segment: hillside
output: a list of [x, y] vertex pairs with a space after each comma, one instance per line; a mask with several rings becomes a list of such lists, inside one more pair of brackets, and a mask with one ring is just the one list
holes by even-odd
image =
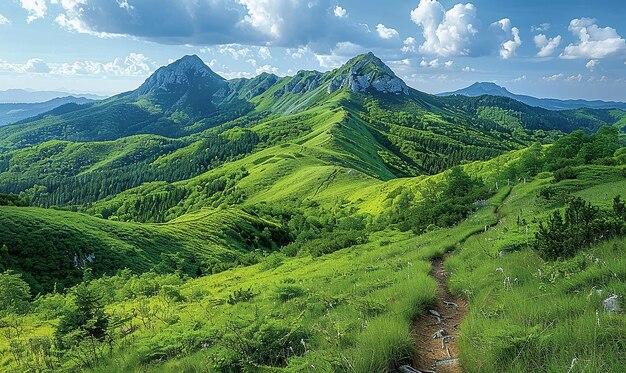
[[592, 101], [584, 100], [580, 99], [576, 100], [565, 100], [546, 98], [538, 98], [526, 95], [521, 95], [512, 93], [505, 88], [494, 83], [488, 82], [477, 82], [469, 86], [455, 91], [442, 93], [437, 96], [465, 95], [463, 96], [476, 97], [486, 95], [506, 97], [522, 102], [530, 106], [543, 108], [550, 110], [564, 110], [587, 109], [615, 109], [626, 110], [626, 103], [622, 102], [614, 102], [598, 100]]
[[[626, 207], [618, 195], [626, 196], [626, 149], [621, 141], [626, 113], [619, 110], [545, 110], [505, 97], [432, 96], [409, 87], [372, 53], [356, 57], [330, 72], [301, 71], [287, 78], [264, 73], [252, 79], [224, 80], [195, 56], [187, 56], [159, 69], [137, 89], [87, 106], [68, 106], [0, 129], [0, 341], [0, 371], [395, 372], [402, 365], [441, 370], [440, 364], [473, 372], [586, 371], [583, 365], [571, 368], [575, 357], [595, 371], [624, 371], [625, 315], [602, 306], [611, 295], [626, 297], [624, 262]], [[456, 301], [462, 305], [457, 325], [451, 325], [440, 315]], [[434, 337], [419, 327], [425, 322], [445, 331]], [[442, 348], [433, 359], [423, 351]]]
[[56, 109], [67, 104], [85, 105], [94, 101], [92, 100], [80, 97], [69, 96], [57, 98], [41, 103], [0, 103], [0, 126], [18, 122]]

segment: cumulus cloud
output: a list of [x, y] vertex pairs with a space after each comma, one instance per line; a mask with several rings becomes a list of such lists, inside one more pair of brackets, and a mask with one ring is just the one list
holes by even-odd
[[[47, 9], [47, 5], [45, 0], [20, 0], [21, 7], [28, 11], [27, 23], [29, 23], [35, 20], [42, 18], [46, 15]], [[69, 0], [62, 0], [67, 1]], [[75, 1], [81, 1], [77, 0]]]
[[477, 26], [478, 23], [476, 7], [471, 3], [463, 4], [457, 4], [447, 11], [437, 0], [420, 0], [419, 4], [410, 14], [412, 21], [423, 29], [424, 43], [418, 48], [422, 53], [435, 54], [443, 57], [463, 55], [468, 55], [472, 54], [473, 39], [479, 32]]
[[258, 52], [258, 56], [262, 59], [264, 60], [272, 58], [271, 51], [266, 47], [260, 47]]
[[560, 74], [555, 74], [550, 76], [546, 76], [542, 77], [542, 80], [549, 82], [553, 82], [558, 80], [564, 76], [562, 73], [558, 73]]
[[523, 76], [520, 76], [511, 80], [510, 82], [513, 83], [517, 83], [527, 80], [527, 76], [525, 75], [521, 75]]
[[443, 61], [443, 62], [438, 59], [434, 59], [430, 61], [427, 60], [423, 58], [421, 62], [420, 63], [420, 67], [425, 68], [431, 68], [435, 69], [442, 68], [450, 69], [454, 66], [454, 62], [450, 60], [446, 61]]
[[113, 0], [56, 0], [57, 8], [62, 12], [55, 18], [58, 24], [73, 31], [102, 37], [131, 36], [166, 44], [180, 44], [203, 45], [238, 44], [295, 48], [308, 46], [317, 53], [327, 53], [339, 42], [351, 42], [367, 46], [380, 45], [379, 35], [370, 33], [366, 27], [350, 21], [345, 9], [336, 5], [334, 0], [297, 1], [273, 0], [135, 0], [131, 1]]
[[539, 25], [532, 25], [530, 30], [531, 30], [532, 33], [539, 32], [545, 32], [549, 30], [551, 26], [551, 24], [549, 23], [543, 23]]
[[343, 18], [347, 16], [347, 10], [344, 8], [340, 6], [336, 6], [334, 10], [334, 14], [336, 17]]
[[536, 46], [539, 50], [537, 54], [538, 57], [549, 57], [553, 55], [556, 49], [560, 44], [562, 39], [560, 35], [553, 38], [549, 38], [543, 34], [539, 34], [534, 37], [534, 42]]
[[591, 59], [593, 60], [589, 60], [585, 66], [588, 69], [592, 72], [599, 66], [600, 62], [600, 61], [596, 59]]
[[249, 47], [243, 46], [239, 44], [226, 44], [224, 45], [220, 45], [216, 48], [218, 52], [223, 55], [228, 55], [237, 61], [241, 58], [245, 58], [253, 56], [253, 51]]
[[258, 75], [262, 73], [277, 74], [278, 72], [278, 68], [270, 65], [268, 64], [256, 68], [256, 75]]
[[8, 72], [26, 74], [44, 74], [50, 72], [51, 70], [48, 64], [47, 64], [42, 60], [38, 58], [29, 59], [25, 64], [18, 64], [10, 63], [0, 60], [0, 71], [4, 71]]
[[403, 42], [403, 46], [400, 50], [404, 53], [415, 53], [417, 52], [416, 45], [416, 39], [412, 37], [407, 37]]
[[11, 23], [9, 19], [8, 19], [4, 16], [1, 14], [0, 15], [0, 25], [7, 25]]
[[576, 81], [581, 82], [583, 78], [582, 74], [576, 74], [578, 75], [574, 75], [568, 76], [565, 80], [568, 82], [572, 82]]
[[23, 67], [24, 72], [31, 73], [46, 73], [50, 72], [50, 68], [47, 63], [40, 59], [34, 58], [36, 59], [31, 59], [27, 61], [27, 62]]
[[73, 63], [66, 63], [58, 65], [51, 65], [51, 74], [71, 76], [80, 75], [113, 76], [122, 77], [145, 76], [151, 73], [154, 65], [145, 55], [138, 53], [131, 53], [124, 58], [116, 58], [112, 61], [108, 62], [88, 61], [90, 60], [81, 61], [77, 61]]
[[468, 66], [464, 67], [462, 69], [463, 72], [473, 72], [477, 71], [473, 68]]
[[316, 59], [321, 67], [330, 69], [339, 67], [356, 55], [366, 53], [367, 49], [357, 44], [350, 42], [339, 42], [328, 54], [315, 54]]
[[41, 59], [35, 58], [29, 60], [23, 64], [13, 64], [0, 61], [0, 71], [9, 71], [14, 73], [29, 74], [46, 74], [60, 76], [99, 76], [122, 77], [145, 76], [152, 72], [155, 64], [142, 54], [132, 53], [124, 58], [117, 58], [109, 62], [104, 62], [84, 60], [71, 63], [47, 63]]
[[561, 55], [562, 58], [572, 59], [579, 58], [591, 58], [595, 59], [604, 58], [626, 50], [626, 40], [620, 36], [614, 28], [608, 27], [601, 28], [596, 23], [596, 19], [586, 18], [579, 18], [571, 21], [568, 29], [579, 39], [577, 43], [569, 44]]
[[511, 36], [512, 39], [502, 42], [499, 53], [503, 59], [508, 59], [512, 57], [516, 54], [516, 50], [522, 43], [519, 33], [519, 29], [517, 27], [513, 27], [510, 19], [504, 18], [499, 21], [494, 23], [493, 25], [501, 28], [506, 34]]
[[378, 24], [376, 27], [376, 30], [378, 34], [381, 38], [386, 39], [398, 38], [400, 36], [399, 35], [398, 31], [392, 28], [389, 28], [382, 24]]

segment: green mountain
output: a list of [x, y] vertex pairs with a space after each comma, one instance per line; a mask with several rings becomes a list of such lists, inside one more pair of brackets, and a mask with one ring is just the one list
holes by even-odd
[[[623, 250], [626, 231], [626, 208], [616, 195], [626, 195], [626, 150], [621, 142], [626, 113], [618, 110], [549, 111], [503, 97], [437, 97], [410, 88], [372, 53], [356, 57], [330, 72], [301, 71], [288, 78], [264, 73], [252, 79], [224, 80], [195, 56], [188, 56], [156, 71], [136, 90], [85, 106], [66, 106], [27, 121], [0, 128], [0, 272], [0, 326], [6, 338], [0, 340], [0, 368], [9, 370], [124, 371], [321, 371], [390, 372], [405, 364], [420, 365], [426, 351], [440, 348], [441, 340], [424, 334], [420, 322], [425, 311], [448, 312], [443, 301], [469, 305], [469, 311], [461, 311], [461, 332], [449, 328], [456, 344], [452, 351], [468, 371], [566, 371], [575, 355], [598, 371], [623, 371], [624, 314], [600, 310], [608, 293], [624, 296]], [[448, 280], [429, 276], [433, 264], [449, 271]], [[436, 344], [432, 348], [414, 340], [412, 334]], [[442, 300], [437, 286], [453, 291]], [[444, 266], [438, 259], [454, 250]], [[588, 340], [596, 332], [605, 342]]]
[[565, 100], [545, 98], [538, 98], [530, 96], [511, 93], [506, 88], [491, 82], [477, 82], [465, 88], [450, 92], [441, 93], [437, 96], [461, 95], [475, 97], [486, 95], [508, 97], [524, 103], [528, 105], [551, 110], [568, 110], [588, 108], [593, 109], [615, 109], [626, 110], [626, 103], [622, 102], [617, 102], [597, 100], [592, 101], [584, 100]]

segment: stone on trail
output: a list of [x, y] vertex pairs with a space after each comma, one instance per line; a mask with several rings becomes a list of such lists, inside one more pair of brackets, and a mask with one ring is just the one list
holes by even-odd
[[618, 295], [614, 294], [608, 298], [603, 301], [603, 304], [605, 311], [610, 312], [620, 312], [621, 310], [620, 303], [619, 305]]

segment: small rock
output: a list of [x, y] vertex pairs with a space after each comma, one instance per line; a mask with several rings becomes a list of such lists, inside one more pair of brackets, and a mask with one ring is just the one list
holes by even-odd
[[603, 301], [603, 304], [605, 311], [610, 312], [620, 312], [621, 308], [619, 304], [618, 295], [614, 294], [608, 298]]
[[448, 335], [448, 334], [445, 329], [441, 329], [434, 334], [432, 338], [434, 339], [438, 339], [443, 338]]
[[431, 309], [427, 311], [432, 315], [437, 317], [441, 317], [441, 314], [434, 310]]

